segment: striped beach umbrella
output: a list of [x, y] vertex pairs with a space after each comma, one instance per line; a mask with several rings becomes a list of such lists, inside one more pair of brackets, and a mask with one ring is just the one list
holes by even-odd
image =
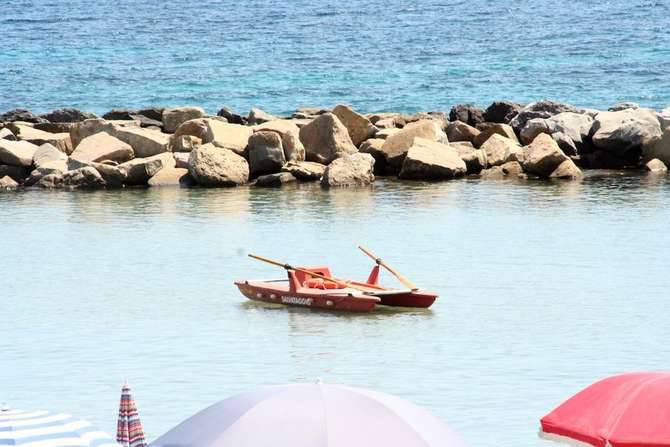
[[110, 436], [94, 427], [88, 422], [74, 417], [68, 414], [44, 411], [0, 410], [0, 446], [41, 447], [119, 447]]
[[125, 447], [146, 447], [144, 431], [139, 416], [136, 404], [132, 396], [130, 387], [126, 383], [122, 388], [117, 429], [117, 442]]

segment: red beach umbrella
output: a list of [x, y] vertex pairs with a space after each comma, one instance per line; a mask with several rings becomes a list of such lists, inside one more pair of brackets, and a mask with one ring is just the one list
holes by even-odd
[[122, 389], [117, 427], [117, 442], [124, 447], [146, 447], [145, 437], [141, 421], [140, 420], [135, 402], [132, 396], [130, 387], [126, 383]]
[[625, 374], [611, 377], [598, 382], [581, 391], [541, 419], [540, 437], [579, 446], [612, 447], [670, 447], [670, 373], [656, 372], [642, 372]]

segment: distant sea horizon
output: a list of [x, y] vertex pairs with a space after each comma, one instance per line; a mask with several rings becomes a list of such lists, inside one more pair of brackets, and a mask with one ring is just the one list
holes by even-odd
[[100, 114], [113, 108], [155, 106], [199, 105], [212, 114], [224, 105], [243, 114], [254, 106], [275, 114], [287, 114], [299, 107], [331, 107], [344, 102], [363, 112], [400, 111], [447, 111], [457, 103], [470, 103], [484, 108], [494, 100], [509, 100], [524, 103], [547, 98], [583, 107], [604, 109], [620, 101], [630, 101], [659, 110], [670, 104], [670, 48], [667, 44], [668, 1], [616, 0], [601, 4], [569, 1], [558, 4], [532, 0], [514, 2], [425, 0], [411, 3], [395, 0], [365, 2], [350, 0], [312, 2], [301, 0], [281, 5], [259, 0], [237, 3], [204, 0], [192, 5], [174, 1], [144, 2], [121, 0], [113, 2], [6, 0], [0, 20], [4, 44], [0, 56], [0, 112], [25, 107], [38, 114], [60, 107], [74, 107]]

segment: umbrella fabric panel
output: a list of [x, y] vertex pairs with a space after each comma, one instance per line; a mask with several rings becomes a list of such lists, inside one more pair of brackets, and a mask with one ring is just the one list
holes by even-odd
[[96, 429], [90, 423], [63, 413], [50, 413], [45, 411], [33, 412], [14, 410], [0, 412], [0, 446], [8, 445], [24, 447], [119, 447], [106, 433]]
[[603, 447], [608, 443], [614, 447], [670, 447], [670, 373], [631, 373], [608, 378], [594, 384], [578, 393], [541, 419], [542, 432], [572, 439], [598, 447]]
[[138, 411], [129, 386], [124, 385], [120, 399], [119, 416], [117, 426], [117, 442], [126, 447], [143, 447], [146, 445], [144, 431], [139, 416]]

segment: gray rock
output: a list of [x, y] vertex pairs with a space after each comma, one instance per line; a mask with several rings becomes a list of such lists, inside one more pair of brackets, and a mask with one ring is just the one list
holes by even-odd
[[459, 104], [452, 107], [449, 114], [449, 121], [460, 121], [465, 123], [471, 126], [475, 126], [480, 123], [484, 122], [484, 114], [483, 110], [470, 104]]
[[112, 160], [121, 163], [132, 159], [135, 155], [133, 148], [128, 144], [110, 135], [106, 132], [99, 132], [83, 139], [72, 153], [71, 158], [83, 163], [98, 162], [106, 160]]
[[405, 158], [400, 172], [399, 177], [405, 179], [434, 180], [446, 180], [465, 175], [467, 168], [465, 163], [461, 158], [458, 152], [446, 144], [420, 138], [415, 138], [413, 144], [409, 149]]
[[18, 140], [16, 136], [10, 129], [6, 128], [2, 128], [1, 130], [0, 128], [0, 139], [15, 141]]
[[385, 140], [376, 138], [372, 138], [367, 140], [360, 144], [359, 152], [364, 153], [368, 153], [374, 157], [375, 161], [374, 171], [375, 175], [385, 175], [388, 169], [385, 155], [382, 149]]
[[472, 143], [477, 136], [481, 133], [478, 129], [460, 121], [453, 121], [448, 124], [446, 132], [447, 136], [449, 142], [457, 142], [466, 141]]
[[556, 141], [559, 146], [564, 153], [569, 156], [573, 156], [578, 154], [578, 150], [576, 145], [572, 139], [568, 136], [561, 132], [551, 134], [552, 138]]
[[280, 172], [282, 173], [277, 173], [265, 175], [258, 177], [255, 182], [255, 186], [262, 187], [279, 187], [283, 186], [287, 184], [293, 183], [297, 180], [295, 176], [288, 172]]
[[83, 112], [77, 109], [71, 108], [61, 108], [63, 109], [58, 109], [46, 114], [41, 115], [41, 117], [52, 123], [68, 123], [79, 122], [83, 121], [87, 119], [93, 119], [98, 117], [95, 114], [87, 112]]
[[519, 162], [515, 161], [511, 161], [504, 164], [500, 166], [505, 176], [516, 177], [520, 176], [523, 172], [522, 166]]
[[180, 186], [185, 187], [192, 186], [194, 182], [188, 173], [188, 169], [180, 168], [163, 168], [148, 180], [148, 185], [152, 187]]
[[68, 159], [67, 155], [62, 152], [52, 145], [47, 143], [38, 147], [38, 148], [33, 155], [33, 166], [37, 169], [42, 170], [46, 173], [44, 175], [57, 171], [61, 173], [67, 171], [67, 165]]
[[398, 173], [402, 166], [403, 162], [408, 150], [413, 145], [415, 137], [421, 138], [442, 143], [448, 143], [448, 137], [441, 128], [438, 122], [433, 120], [421, 120], [409, 124], [386, 139], [381, 149], [386, 159], [390, 173]]
[[19, 185], [14, 179], [9, 176], [4, 176], [0, 178], [0, 190], [3, 190], [16, 189]]
[[[97, 170], [91, 166], [87, 166], [74, 170], [66, 172], [62, 174], [62, 186], [73, 188], [92, 189], [102, 188], [106, 185], [105, 181]], [[38, 182], [43, 184], [44, 178]]]
[[358, 153], [354, 153], [336, 159], [327, 167], [321, 180], [321, 185], [325, 188], [339, 186], [357, 186], [368, 185], [374, 181], [374, 159], [370, 154]]
[[651, 142], [643, 147], [642, 157], [644, 161], [649, 161], [653, 159], [658, 159], [666, 165], [670, 165], [670, 128], [667, 128], [662, 134], [660, 138], [656, 138]]
[[270, 121], [277, 120], [278, 118], [258, 108], [252, 107], [248, 115], [247, 120], [250, 125], [255, 125], [264, 123]]
[[666, 173], [668, 170], [667, 166], [660, 160], [656, 158], [654, 158], [645, 164], [645, 167], [647, 171], [657, 173]]
[[294, 162], [290, 161], [285, 165], [283, 166], [282, 171], [290, 173], [298, 179], [304, 181], [316, 181], [321, 179], [326, 169], [326, 166], [322, 164], [314, 162], [302, 161]]
[[29, 142], [38, 146], [47, 143], [51, 144], [63, 152], [68, 154], [72, 152], [72, 144], [68, 133], [55, 134], [39, 130], [31, 126], [22, 125], [17, 123], [12, 123], [10, 126], [19, 139], [25, 141]]
[[188, 135], [182, 135], [175, 138], [171, 138], [170, 146], [173, 152], [191, 152], [193, 149], [202, 145], [202, 140], [196, 136]]
[[275, 132], [280, 135], [284, 152], [284, 156], [287, 161], [300, 161], [305, 160], [305, 149], [300, 139], [300, 128], [291, 120], [274, 120], [255, 126], [253, 130], [255, 131], [270, 131]]
[[531, 103], [522, 108], [514, 118], [510, 121], [510, 125], [515, 129], [520, 131], [525, 125], [528, 120], [535, 118], [549, 118], [560, 113], [569, 112], [579, 113], [580, 110], [569, 104], [562, 103], [546, 100]]
[[202, 186], [214, 187], [219, 186], [232, 186], [241, 185], [247, 183], [249, 178], [249, 166], [246, 160], [234, 152], [230, 150], [219, 148], [211, 144], [205, 144], [194, 150], [190, 153], [189, 164], [189, 173], [196, 183]]
[[357, 149], [354, 145], [349, 135], [347, 128], [342, 124], [337, 116], [331, 113], [320, 115], [311, 122], [300, 129], [299, 137], [305, 148], [307, 160], [326, 164], [331, 162], [337, 158], [349, 154], [357, 153]]
[[465, 142], [461, 142], [451, 143], [450, 141], [449, 146], [453, 148], [459, 155], [466, 165], [466, 174], [479, 174], [486, 166], [486, 154], [480, 149], [475, 149], [471, 143]]
[[46, 189], [52, 189], [57, 188], [63, 186], [63, 175], [54, 173], [55, 174], [49, 174], [41, 178], [35, 185]]
[[512, 119], [516, 116], [523, 106], [514, 102], [506, 101], [496, 101], [489, 106], [484, 113], [484, 118], [486, 122], [509, 124]]
[[243, 117], [239, 114], [232, 111], [226, 107], [224, 107], [218, 111], [217, 115], [226, 119], [229, 123], [233, 124], [246, 125], [247, 121], [246, 117]]
[[158, 131], [136, 127], [114, 125], [111, 135], [131, 146], [136, 157], [145, 158], [160, 154], [168, 151], [169, 136]]
[[119, 165], [118, 168], [126, 173], [125, 185], [146, 185], [149, 179], [155, 175], [161, 170], [165, 168], [175, 168], [175, 159], [171, 153], [162, 153], [150, 157], [142, 158], [136, 158]]
[[72, 128], [75, 127], [76, 123], [69, 122], [65, 123], [35, 123], [34, 126], [35, 129], [50, 133], [57, 134], [63, 134], [61, 133], [69, 134]]
[[619, 111], [629, 109], [638, 109], [640, 108], [639, 104], [632, 102], [620, 102], [608, 108], [608, 111]]
[[517, 137], [511, 126], [499, 123], [482, 123], [479, 128], [480, 132], [472, 141], [473, 145], [477, 148], [480, 148], [492, 135], [497, 134], [507, 138], [518, 143]]
[[560, 179], [581, 179], [583, 176], [583, 174], [579, 168], [575, 164], [572, 160], [568, 158], [561, 163], [550, 175], [549, 178]]
[[175, 159], [176, 167], [177, 168], [183, 168], [188, 169], [188, 162], [190, 155], [190, 153], [186, 152], [176, 152], [172, 154]]
[[163, 110], [162, 117], [163, 128], [166, 133], [174, 133], [181, 124], [190, 120], [204, 117], [205, 113], [203, 109], [199, 107], [182, 107], [178, 108], [171, 108]]
[[562, 152], [556, 142], [548, 134], [539, 134], [532, 143], [524, 148], [524, 160], [523, 167], [525, 172], [544, 178], [548, 178], [568, 157]]
[[14, 166], [10, 165], [0, 164], [0, 178], [8, 176], [15, 180], [16, 182], [21, 183], [29, 176], [29, 171], [27, 167], [21, 166]]
[[0, 164], [12, 165], [13, 166], [32, 167], [33, 157], [38, 148], [39, 147], [26, 141], [19, 141], [1, 140], [0, 138]]
[[487, 167], [497, 166], [512, 161], [512, 155], [522, 150], [520, 146], [514, 141], [499, 134], [493, 134], [480, 148], [485, 157]]
[[24, 109], [15, 109], [0, 115], [0, 122], [15, 122], [17, 121], [33, 123], [44, 123], [48, 121], [34, 114], [28, 110]]
[[356, 112], [349, 107], [344, 105], [339, 105], [334, 108], [332, 113], [337, 116], [342, 123], [347, 129], [350, 137], [354, 145], [357, 147], [364, 141], [372, 137], [375, 133], [377, 129], [370, 121], [368, 118]]
[[601, 112], [596, 116], [592, 132], [592, 143], [598, 148], [612, 153], [621, 156], [631, 149], [638, 148], [650, 143], [661, 136], [661, 128], [655, 112], [647, 109], [627, 109], [622, 111], [610, 112]]
[[139, 125], [135, 120], [127, 121], [107, 121], [103, 119], [90, 119], [75, 124], [70, 130], [70, 136], [72, 144], [75, 149], [82, 140], [87, 137], [103, 131], [115, 137], [115, 130], [120, 127], [134, 127], [138, 129]]
[[277, 133], [269, 131], [258, 131], [251, 135], [248, 142], [248, 152], [249, 170], [252, 177], [279, 172], [286, 161], [280, 135]]
[[484, 180], [503, 180], [506, 175], [503, 170], [502, 166], [494, 166], [494, 167], [482, 170], [480, 173], [480, 178]]

